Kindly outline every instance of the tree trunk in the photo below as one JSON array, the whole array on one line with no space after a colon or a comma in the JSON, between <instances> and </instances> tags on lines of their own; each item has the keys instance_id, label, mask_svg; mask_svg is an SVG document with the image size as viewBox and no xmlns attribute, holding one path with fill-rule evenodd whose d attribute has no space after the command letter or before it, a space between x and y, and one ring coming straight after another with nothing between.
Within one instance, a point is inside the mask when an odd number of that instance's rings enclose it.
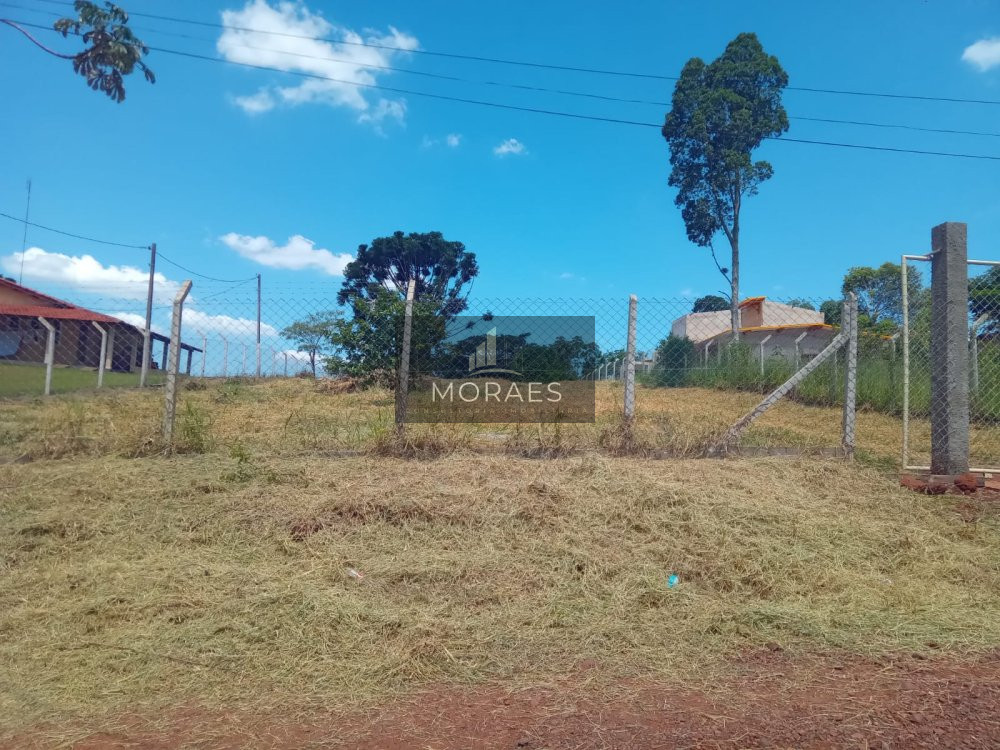
<instances>
[{"instance_id":1,"label":"tree trunk","mask_svg":"<svg viewBox=\"0 0 1000 750\"><path fill-rule=\"evenodd\" d=\"M740 337L740 318L739 275L739 243L738 234L734 231L731 240L732 256L730 269L731 291L730 295L731 299L731 327L734 342L738 341Z\"/></svg>"},{"instance_id":2,"label":"tree trunk","mask_svg":"<svg viewBox=\"0 0 1000 750\"><path fill-rule=\"evenodd\" d=\"M316 354L314 351L310 353L310 362L312 373L313 378L317 377L316 376Z\"/></svg>"}]
</instances>

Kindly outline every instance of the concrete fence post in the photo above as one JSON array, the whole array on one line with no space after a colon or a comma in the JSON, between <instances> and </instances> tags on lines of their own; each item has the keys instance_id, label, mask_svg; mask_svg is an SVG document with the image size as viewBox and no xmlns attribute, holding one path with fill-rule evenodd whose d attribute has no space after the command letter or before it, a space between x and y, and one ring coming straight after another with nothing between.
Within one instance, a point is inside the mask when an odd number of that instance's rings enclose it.
<instances>
[{"instance_id":1,"label":"concrete fence post","mask_svg":"<svg viewBox=\"0 0 1000 750\"><path fill-rule=\"evenodd\" d=\"M772 338L773 334L769 334L760 341L759 347L760 373L763 378L765 372L765 344Z\"/></svg>"},{"instance_id":2,"label":"concrete fence post","mask_svg":"<svg viewBox=\"0 0 1000 750\"><path fill-rule=\"evenodd\" d=\"M101 334L101 342L99 360L97 374L97 388L101 388L103 385L104 372L106 367L106 363L108 347L108 331L97 323L96 321L92 321L92 325Z\"/></svg>"},{"instance_id":3,"label":"concrete fence post","mask_svg":"<svg viewBox=\"0 0 1000 750\"><path fill-rule=\"evenodd\" d=\"M169 349L169 360L167 368L165 395L165 406L163 430L163 438L166 449L169 453L171 448L176 408L176 397L178 374L180 365L183 303L189 293L193 283L188 280L183 283L174 300L173 304L171 330L171 341Z\"/></svg>"},{"instance_id":4,"label":"concrete fence post","mask_svg":"<svg viewBox=\"0 0 1000 750\"><path fill-rule=\"evenodd\" d=\"M627 422L631 422L634 418L635 404L635 358L637 315L637 296L633 294L629 298L627 338L624 378L625 383L624 392L624 417Z\"/></svg>"},{"instance_id":5,"label":"concrete fence post","mask_svg":"<svg viewBox=\"0 0 1000 750\"><path fill-rule=\"evenodd\" d=\"M207 337L202 333L202 354L200 366L200 374L203 379L205 377L206 369L207 347Z\"/></svg>"},{"instance_id":6,"label":"concrete fence post","mask_svg":"<svg viewBox=\"0 0 1000 750\"><path fill-rule=\"evenodd\" d=\"M855 450L856 420L858 321L858 311L857 296L852 291L847 297L843 304L842 317L842 327L847 333L847 339L845 343L845 383L842 425L842 447L847 458L853 458Z\"/></svg>"},{"instance_id":7,"label":"concrete fence post","mask_svg":"<svg viewBox=\"0 0 1000 750\"><path fill-rule=\"evenodd\" d=\"M965 473L969 468L969 391L968 312L967 224L958 222L947 222L932 228L930 361L931 367L931 473L949 475Z\"/></svg>"},{"instance_id":8,"label":"concrete fence post","mask_svg":"<svg viewBox=\"0 0 1000 750\"><path fill-rule=\"evenodd\" d=\"M224 337L220 336L223 342L223 358L221 374L224 379L227 375L228 359L228 352L229 346L228 339Z\"/></svg>"},{"instance_id":9,"label":"concrete fence post","mask_svg":"<svg viewBox=\"0 0 1000 750\"><path fill-rule=\"evenodd\" d=\"M396 432L398 439L403 436L406 417L410 360L410 353L412 334L412 318L416 279L410 279L407 288L404 317L403 335L400 352L398 379L395 397L395 420Z\"/></svg>"},{"instance_id":10,"label":"concrete fence post","mask_svg":"<svg viewBox=\"0 0 1000 750\"><path fill-rule=\"evenodd\" d=\"M798 370L801 366L801 350L800 346L802 341L808 334L808 330L803 332L794 340L795 352L795 370Z\"/></svg>"},{"instance_id":11,"label":"concrete fence post","mask_svg":"<svg viewBox=\"0 0 1000 750\"><path fill-rule=\"evenodd\" d=\"M44 395L51 395L51 388L52 374L54 363L55 342L56 328L46 318L39 316L38 319L47 330L47 334L45 354L46 373L45 376Z\"/></svg>"}]
</instances>

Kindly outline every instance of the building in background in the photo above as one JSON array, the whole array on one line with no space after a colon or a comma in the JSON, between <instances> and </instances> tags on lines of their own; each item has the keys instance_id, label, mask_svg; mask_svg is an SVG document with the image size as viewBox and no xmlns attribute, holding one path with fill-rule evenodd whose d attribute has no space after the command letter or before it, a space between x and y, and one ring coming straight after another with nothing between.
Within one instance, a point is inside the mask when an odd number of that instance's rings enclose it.
<instances>
[{"instance_id":1,"label":"building in background","mask_svg":"<svg viewBox=\"0 0 1000 750\"><path fill-rule=\"evenodd\" d=\"M122 372L132 372L142 369L143 329L111 316L84 308L20 285L9 279L0 276L0 361L38 364L44 363L48 331L41 321L42 317L55 327L54 365L97 369L99 364L102 336L98 326L107 332L108 341L105 369ZM169 338L153 331L151 338L162 345L161 367L165 366ZM191 354L201 349L182 343L182 351L188 351L187 368L190 372ZM149 363L155 369L156 361Z\"/></svg>"},{"instance_id":2,"label":"building in background","mask_svg":"<svg viewBox=\"0 0 1000 750\"><path fill-rule=\"evenodd\" d=\"M762 357L779 356L798 362L813 357L829 344L835 334L833 327L825 323L823 313L812 309L788 305L768 300L763 296L745 298L740 304L740 334L741 342L762 353ZM671 328L671 335L692 341L698 351L707 358L713 352L717 354L731 338L731 313L729 309L720 311L690 313L674 321Z\"/></svg>"}]
</instances>

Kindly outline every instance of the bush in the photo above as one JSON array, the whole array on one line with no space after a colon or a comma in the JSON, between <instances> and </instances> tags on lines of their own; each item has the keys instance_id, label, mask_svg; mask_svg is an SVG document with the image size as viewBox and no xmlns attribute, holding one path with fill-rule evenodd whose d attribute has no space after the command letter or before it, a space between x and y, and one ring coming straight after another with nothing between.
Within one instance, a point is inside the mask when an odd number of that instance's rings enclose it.
<instances>
[{"instance_id":1,"label":"bush","mask_svg":"<svg viewBox=\"0 0 1000 750\"><path fill-rule=\"evenodd\" d=\"M655 363L652 369L653 384L668 387L679 387L686 384L689 368L695 365L697 356L693 343L687 337L678 337L672 334L658 344L654 357Z\"/></svg>"}]
</instances>

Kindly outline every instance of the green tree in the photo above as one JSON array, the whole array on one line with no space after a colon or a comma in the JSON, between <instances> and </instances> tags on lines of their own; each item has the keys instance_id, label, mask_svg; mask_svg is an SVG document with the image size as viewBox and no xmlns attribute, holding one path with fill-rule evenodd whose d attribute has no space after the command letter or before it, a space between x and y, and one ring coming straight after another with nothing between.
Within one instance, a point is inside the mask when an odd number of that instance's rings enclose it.
<instances>
[{"instance_id":1,"label":"green tree","mask_svg":"<svg viewBox=\"0 0 1000 750\"><path fill-rule=\"evenodd\" d=\"M685 337L679 337L672 334L667 338L661 341L657 348L653 370L656 384L671 387L679 387L685 384L687 376L687 369L696 364L696 356L695 347L692 341Z\"/></svg>"},{"instance_id":2,"label":"green tree","mask_svg":"<svg viewBox=\"0 0 1000 750\"><path fill-rule=\"evenodd\" d=\"M370 245L360 245L355 260L347 265L337 302L349 308L351 315L339 325L333 342L340 350L340 356L329 361L330 366L368 380L387 382L398 365L405 309L405 295L410 280L416 281L411 346L411 371L414 377L433 368L433 351L446 337L447 322L467 308L466 298L470 284L478 274L477 258L460 242L446 240L440 232L412 233L395 232L392 236L376 238Z\"/></svg>"},{"instance_id":3,"label":"green tree","mask_svg":"<svg viewBox=\"0 0 1000 750\"><path fill-rule=\"evenodd\" d=\"M878 330L883 333L890 333L902 322L902 286L900 266L888 261L877 268L871 267L851 267L843 279L842 292L845 296L853 291L858 297L859 326L871 330ZM922 278L918 269L910 267L908 271L908 293L911 313L921 304L923 296Z\"/></svg>"},{"instance_id":4,"label":"green tree","mask_svg":"<svg viewBox=\"0 0 1000 750\"><path fill-rule=\"evenodd\" d=\"M789 78L776 57L767 54L754 33L741 33L729 43L721 56L709 64L694 57L685 64L674 90L671 108L661 132L669 145L671 169L669 185L678 189L675 204L680 208L689 240L699 246L709 248L718 269L730 284L731 327L736 337L739 329L740 217L744 198L756 195L761 184L772 176L774 170L767 161L752 161L753 152L764 139L779 136L788 129L788 119L780 98ZM730 244L731 262L727 268L718 262L713 241L721 231Z\"/></svg>"},{"instance_id":5,"label":"green tree","mask_svg":"<svg viewBox=\"0 0 1000 750\"><path fill-rule=\"evenodd\" d=\"M693 313L720 311L726 310L730 308L730 301L723 297L718 295L706 295L695 300L692 309Z\"/></svg>"},{"instance_id":6,"label":"green tree","mask_svg":"<svg viewBox=\"0 0 1000 750\"><path fill-rule=\"evenodd\" d=\"M304 319L293 323L282 330L280 335L294 343L297 349L308 354L311 370L315 378L317 370L316 366L318 357L331 353L334 338L338 334L340 325L343 321L343 315L341 311L326 311L311 314Z\"/></svg>"},{"instance_id":7,"label":"green tree","mask_svg":"<svg viewBox=\"0 0 1000 750\"><path fill-rule=\"evenodd\" d=\"M378 298L383 290L404 299L409 280L416 280L415 300L435 301L439 311L445 318L451 318L466 309L466 297L470 283L479 273L475 254L466 250L462 242L447 241L440 232L405 234L397 230L392 236L376 238L370 245L361 245L358 249L356 259L346 266L342 286L338 294L338 303L354 306L357 301L370 302Z\"/></svg>"},{"instance_id":8,"label":"green tree","mask_svg":"<svg viewBox=\"0 0 1000 750\"><path fill-rule=\"evenodd\" d=\"M802 309L811 310L816 310L815 304L811 301L803 298L793 298L784 302L784 304Z\"/></svg>"},{"instance_id":9,"label":"green tree","mask_svg":"<svg viewBox=\"0 0 1000 750\"><path fill-rule=\"evenodd\" d=\"M342 372L370 384L389 386L394 384L399 361L405 315L405 302L396 294L382 288L370 302L356 301L350 318L341 319L336 325L330 341L337 353L325 359L325 368L331 372ZM411 380L431 371L436 363L432 352L446 336L446 324L435 299L414 301L411 335L410 362Z\"/></svg>"},{"instance_id":10,"label":"green tree","mask_svg":"<svg viewBox=\"0 0 1000 750\"><path fill-rule=\"evenodd\" d=\"M86 48L75 54L64 54L47 47L20 25L9 19L0 18L0 22L18 30L41 49L56 57L72 61L73 70L86 79L87 85L119 103L125 100L124 77L139 68L149 83L155 83L153 71L141 60L150 50L128 27L128 14L118 6L106 1L103 9L96 3L85 0L76 0L73 5L78 17L58 19L53 28L65 37L71 34L81 37Z\"/></svg>"},{"instance_id":11,"label":"green tree","mask_svg":"<svg viewBox=\"0 0 1000 750\"><path fill-rule=\"evenodd\" d=\"M827 300L820 304L820 311L824 316L824 324L840 326L842 311L842 302L837 300Z\"/></svg>"}]
</instances>

